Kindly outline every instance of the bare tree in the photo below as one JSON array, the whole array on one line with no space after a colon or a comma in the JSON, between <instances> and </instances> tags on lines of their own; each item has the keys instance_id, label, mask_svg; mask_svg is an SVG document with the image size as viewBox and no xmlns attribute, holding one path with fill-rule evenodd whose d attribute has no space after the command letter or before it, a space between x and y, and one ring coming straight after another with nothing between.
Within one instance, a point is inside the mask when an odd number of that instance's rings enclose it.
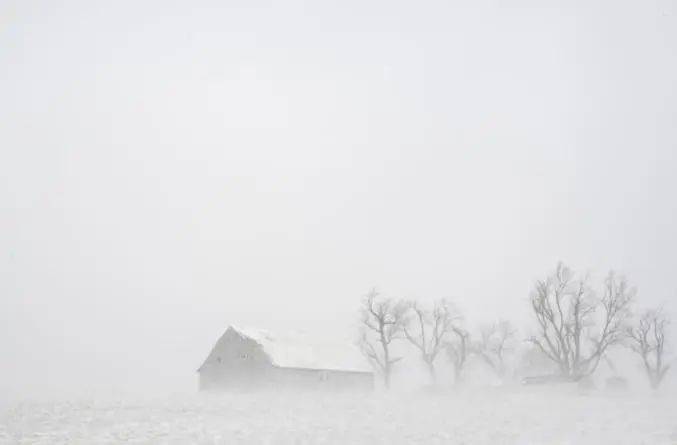
<instances>
[{"instance_id":1,"label":"bare tree","mask_svg":"<svg viewBox=\"0 0 677 445\"><path fill-rule=\"evenodd\" d=\"M435 302L432 310L427 310L414 301L409 305L414 314L412 323L414 327L405 326L404 331L406 338L419 350L421 357L429 372L432 383L436 383L436 375L434 363L440 351L443 349L445 337L452 327L452 323L456 317L455 312L450 303L443 299Z\"/></svg>"},{"instance_id":2,"label":"bare tree","mask_svg":"<svg viewBox=\"0 0 677 445\"><path fill-rule=\"evenodd\" d=\"M364 298L361 311L362 319L362 325L359 342L359 346L374 368L381 374L386 388L390 387L391 376L393 365L401 359L401 357L392 357L390 347L392 342L401 337L406 320L407 305L403 302L399 302L388 298L379 299L376 291L372 290Z\"/></svg>"},{"instance_id":3,"label":"bare tree","mask_svg":"<svg viewBox=\"0 0 677 445\"><path fill-rule=\"evenodd\" d=\"M586 277L576 281L573 271L559 262L554 273L545 280L537 282L531 297L531 307L538 323L538 332L528 340L558 366L560 374L565 378L578 379L594 372L609 347L619 343L625 334L630 305L636 293L635 289L629 287L626 280L610 272L604 282L604 288L600 299L595 298Z\"/></svg>"},{"instance_id":4,"label":"bare tree","mask_svg":"<svg viewBox=\"0 0 677 445\"><path fill-rule=\"evenodd\" d=\"M627 329L630 347L641 356L647 376L653 389L658 389L670 367L665 361L665 347L666 333L669 320L662 309L647 310L639 319L636 325Z\"/></svg>"},{"instance_id":5,"label":"bare tree","mask_svg":"<svg viewBox=\"0 0 677 445\"><path fill-rule=\"evenodd\" d=\"M512 340L515 338L516 330L510 322L506 320L500 320L499 322L485 327L481 329L481 338L476 344L473 349L482 359L499 377L503 377L506 372L505 356L512 348Z\"/></svg>"},{"instance_id":6,"label":"bare tree","mask_svg":"<svg viewBox=\"0 0 677 445\"><path fill-rule=\"evenodd\" d=\"M448 357L453 366L454 372L454 383L457 385L463 382L463 370L471 350L470 337L469 333L463 328L457 325L451 325L451 338L445 344Z\"/></svg>"}]
</instances>

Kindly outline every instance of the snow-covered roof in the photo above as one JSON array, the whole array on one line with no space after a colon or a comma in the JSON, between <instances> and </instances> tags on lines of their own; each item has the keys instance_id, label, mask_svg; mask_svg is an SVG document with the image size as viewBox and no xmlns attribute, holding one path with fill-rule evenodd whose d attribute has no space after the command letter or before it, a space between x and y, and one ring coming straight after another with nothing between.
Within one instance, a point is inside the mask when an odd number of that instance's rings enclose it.
<instances>
[{"instance_id":1,"label":"snow-covered roof","mask_svg":"<svg viewBox=\"0 0 677 445\"><path fill-rule=\"evenodd\" d=\"M357 372L373 372L368 363L355 345L348 343L330 343L319 341L313 336L306 333L297 331L280 335L261 329L244 328L232 325L227 329L231 329L244 338L248 338L259 344L271 360L272 364L279 367L352 371Z\"/></svg>"}]
</instances>

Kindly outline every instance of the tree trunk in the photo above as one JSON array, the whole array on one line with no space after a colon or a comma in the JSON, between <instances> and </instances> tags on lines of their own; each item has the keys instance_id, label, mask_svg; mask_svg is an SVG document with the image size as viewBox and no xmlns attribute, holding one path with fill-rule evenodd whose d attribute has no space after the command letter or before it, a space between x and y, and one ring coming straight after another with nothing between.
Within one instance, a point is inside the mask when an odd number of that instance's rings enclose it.
<instances>
[{"instance_id":1,"label":"tree trunk","mask_svg":"<svg viewBox=\"0 0 677 445\"><path fill-rule=\"evenodd\" d=\"M390 366L387 366L385 370L384 371L384 376L383 374L384 380L384 386L386 390L389 390L390 388L391 372Z\"/></svg>"},{"instance_id":2,"label":"tree trunk","mask_svg":"<svg viewBox=\"0 0 677 445\"><path fill-rule=\"evenodd\" d=\"M454 385L458 386L462 384L463 379L462 374L462 367L456 364L454 366Z\"/></svg>"},{"instance_id":3,"label":"tree trunk","mask_svg":"<svg viewBox=\"0 0 677 445\"><path fill-rule=\"evenodd\" d=\"M428 361L430 362L427 362L428 369L431 381L431 382L434 386L437 382L436 376L436 372L434 367L434 363L432 361Z\"/></svg>"}]
</instances>

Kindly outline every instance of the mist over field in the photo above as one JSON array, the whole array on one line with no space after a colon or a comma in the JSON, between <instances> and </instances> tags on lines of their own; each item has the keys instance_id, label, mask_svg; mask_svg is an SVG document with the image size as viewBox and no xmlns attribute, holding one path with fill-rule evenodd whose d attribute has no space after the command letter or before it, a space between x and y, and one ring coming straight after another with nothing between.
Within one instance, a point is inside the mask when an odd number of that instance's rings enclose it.
<instances>
[{"instance_id":1,"label":"mist over field","mask_svg":"<svg viewBox=\"0 0 677 445\"><path fill-rule=\"evenodd\" d=\"M0 443L658 443L677 442L677 375L675 369L677 271L677 1L671 0L388 2L154 1L4 0L0 8Z\"/></svg>"}]
</instances>

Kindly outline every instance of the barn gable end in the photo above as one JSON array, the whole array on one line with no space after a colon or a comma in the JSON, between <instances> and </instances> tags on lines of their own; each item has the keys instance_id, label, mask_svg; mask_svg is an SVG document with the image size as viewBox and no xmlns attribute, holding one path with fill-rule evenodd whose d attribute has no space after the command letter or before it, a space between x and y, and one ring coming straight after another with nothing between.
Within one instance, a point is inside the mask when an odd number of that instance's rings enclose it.
<instances>
[{"instance_id":1,"label":"barn gable end","mask_svg":"<svg viewBox=\"0 0 677 445\"><path fill-rule=\"evenodd\" d=\"M198 370L201 390L222 389L244 389L268 387L300 387L346 389L364 389L371 388L373 384L373 373L355 346L350 345L322 344L308 340L300 335L275 336L266 331L230 326L218 340L203 363Z\"/></svg>"}]
</instances>

